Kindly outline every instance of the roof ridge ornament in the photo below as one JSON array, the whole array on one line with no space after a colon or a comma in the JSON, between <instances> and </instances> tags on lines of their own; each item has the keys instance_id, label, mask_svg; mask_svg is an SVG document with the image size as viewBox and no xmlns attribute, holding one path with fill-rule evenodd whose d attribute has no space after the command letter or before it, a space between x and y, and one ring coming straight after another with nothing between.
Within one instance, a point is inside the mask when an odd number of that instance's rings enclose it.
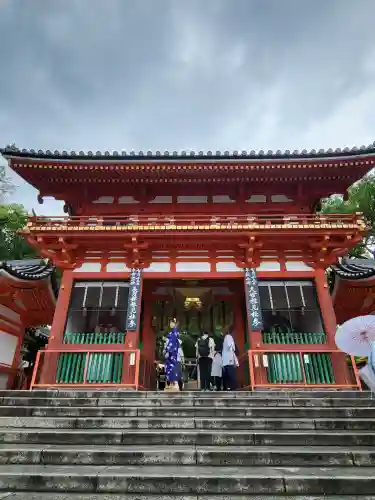
<instances>
[{"instance_id":1,"label":"roof ridge ornament","mask_svg":"<svg viewBox=\"0 0 375 500\"><path fill-rule=\"evenodd\" d=\"M5 150L11 152L18 152L20 151L19 147L18 149L15 143L10 143L12 144L6 145ZM28 150L23 150L26 151Z\"/></svg>"}]
</instances>

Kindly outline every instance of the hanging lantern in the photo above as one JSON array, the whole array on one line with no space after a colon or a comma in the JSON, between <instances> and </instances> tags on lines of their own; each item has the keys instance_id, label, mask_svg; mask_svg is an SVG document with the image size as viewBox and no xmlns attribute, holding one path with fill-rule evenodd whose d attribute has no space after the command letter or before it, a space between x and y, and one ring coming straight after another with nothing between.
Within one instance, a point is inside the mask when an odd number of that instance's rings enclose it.
<instances>
[{"instance_id":1,"label":"hanging lantern","mask_svg":"<svg viewBox=\"0 0 375 500\"><path fill-rule=\"evenodd\" d=\"M186 297L184 304L185 309L194 308L200 309L202 307L202 303L200 298L198 297Z\"/></svg>"}]
</instances>

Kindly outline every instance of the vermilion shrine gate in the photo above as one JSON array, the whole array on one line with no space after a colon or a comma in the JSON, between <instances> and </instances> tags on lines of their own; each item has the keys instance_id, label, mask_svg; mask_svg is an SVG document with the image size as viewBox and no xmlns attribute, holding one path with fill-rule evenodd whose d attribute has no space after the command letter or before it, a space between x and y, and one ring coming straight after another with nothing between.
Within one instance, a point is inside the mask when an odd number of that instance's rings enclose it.
<instances>
[{"instance_id":1,"label":"vermilion shrine gate","mask_svg":"<svg viewBox=\"0 0 375 500\"><path fill-rule=\"evenodd\" d=\"M48 195L65 202L66 217L32 216L23 232L28 242L42 255L64 270L48 348L41 354L33 382L36 387L55 386L152 388L158 339L167 332L169 318L177 316L186 339L194 338L204 329L213 335L223 327L230 325L241 353L239 379L242 388L277 387L357 387L358 381L352 379L343 354L337 351L334 341L336 321L324 270L361 240L366 228L361 215L320 215L316 213L320 199L334 193L342 193L375 165L375 147L334 151L246 153L113 153L30 151L9 147L1 151L11 168L39 190L39 202Z\"/></svg>"}]
</instances>

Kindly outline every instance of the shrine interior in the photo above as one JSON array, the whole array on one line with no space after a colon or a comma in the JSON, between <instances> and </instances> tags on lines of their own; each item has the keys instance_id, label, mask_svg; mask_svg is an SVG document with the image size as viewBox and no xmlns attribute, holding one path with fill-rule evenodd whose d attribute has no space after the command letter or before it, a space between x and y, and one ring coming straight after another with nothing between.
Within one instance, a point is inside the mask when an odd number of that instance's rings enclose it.
<instances>
[{"instance_id":1,"label":"shrine interior","mask_svg":"<svg viewBox=\"0 0 375 500\"><path fill-rule=\"evenodd\" d=\"M237 294L238 280L163 280L153 285L152 298L152 328L157 338L157 347L156 358L161 360L164 341L169 331L169 323L172 317L178 320L184 353L186 358L195 358L195 344L201 333L206 332L214 338L218 337L223 329L233 327L235 323L233 300L241 300ZM244 309L245 304L242 297Z\"/></svg>"}]
</instances>

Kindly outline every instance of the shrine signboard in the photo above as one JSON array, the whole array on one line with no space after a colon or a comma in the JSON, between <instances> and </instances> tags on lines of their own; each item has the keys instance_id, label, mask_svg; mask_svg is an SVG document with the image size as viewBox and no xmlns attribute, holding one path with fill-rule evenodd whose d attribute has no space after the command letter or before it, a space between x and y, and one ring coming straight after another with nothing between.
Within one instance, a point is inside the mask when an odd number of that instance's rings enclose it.
<instances>
[{"instance_id":1,"label":"shrine signboard","mask_svg":"<svg viewBox=\"0 0 375 500\"><path fill-rule=\"evenodd\" d=\"M139 322L141 302L141 290L142 270L135 268L131 270L130 277L130 283L128 299L128 306L126 324L126 331L137 331L139 326Z\"/></svg>"},{"instance_id":2,"label":"shrine signboard","mask_svg":"<svg viewBox=\"0 0 375 500\"><path fill-rule=\"evenodd\" d=\"M255 269L249 268L245 268L245 292L248 323L250 331L261 331L263 328L262 312L260 302L259 289L258 282Z\"/></svg>"}]
</instances>

